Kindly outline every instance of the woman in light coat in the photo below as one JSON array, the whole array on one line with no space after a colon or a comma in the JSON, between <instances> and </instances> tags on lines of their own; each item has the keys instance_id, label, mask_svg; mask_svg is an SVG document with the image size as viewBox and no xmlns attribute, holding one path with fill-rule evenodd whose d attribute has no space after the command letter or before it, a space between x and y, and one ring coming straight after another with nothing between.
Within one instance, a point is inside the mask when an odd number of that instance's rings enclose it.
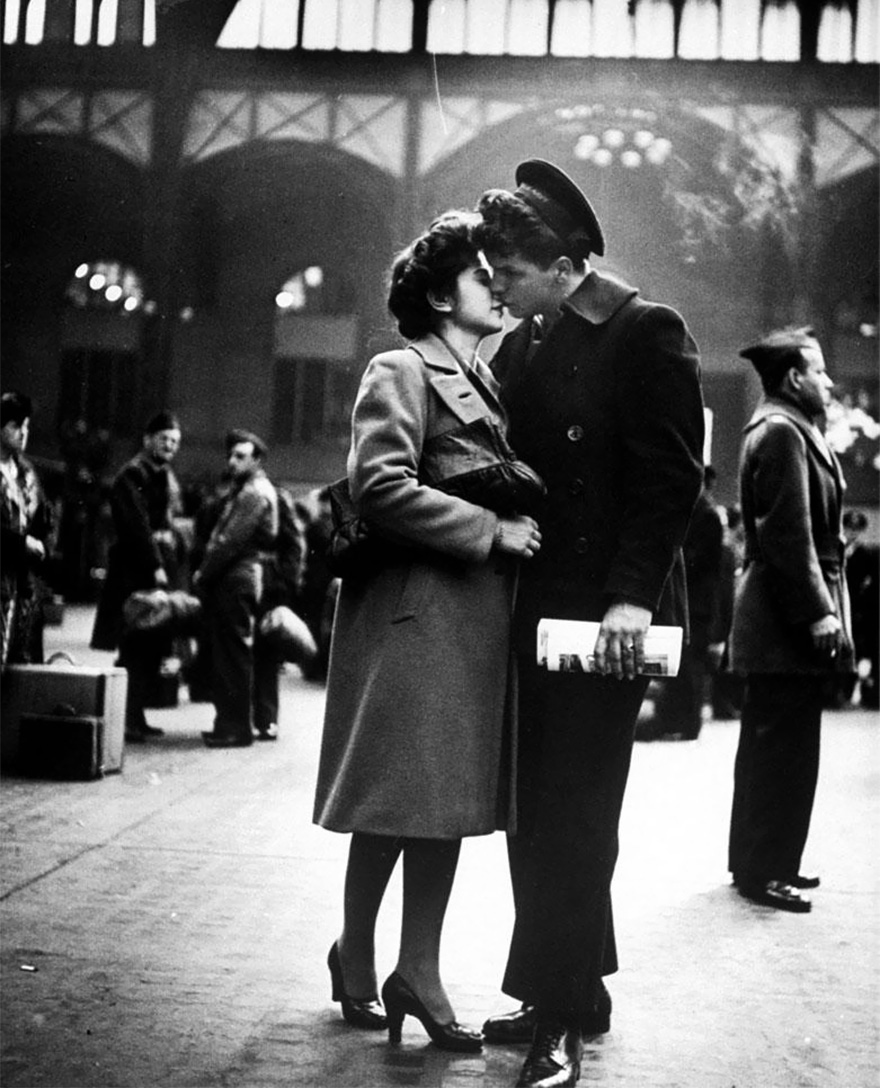
<instances>
[{"instance_id":1,"label":"woman in light coat","mask_svg":"<svg viewBox=\"0 0 880 1088\"><path fill-rule=\"evenodd\" d=\"M341 1000L344 1018L355 1026L388 1030L396 1042L405 1013L420 1019L436 1045L453 1050L479 1050L481 1037L458 1024L439 975L440 934L463 837L507 827L509 742L505 732L509 621L518 560L536 553L541 543L536 522L524 513L499 513L442 491L442 482L485 459L484 435L503 432L506 423L493 376L476 354L480 339L501 329L501 309L490 294L490 275L471 238L477 218L467 213L446 213L398 257L392 269L389 305L409 346L374 357L364 374L354 410L348 474L352 497L361 515L390 543L387 562L371 574L343 578L333 635L314 821L330 830L352 833L345 886L343 930L329 955L334 1000ZM404 881L401 945L396 968L382 988L387 1017L378 1001L374 956L374 924L388 880L402 852Z\"/></svg>"}]
</instances>

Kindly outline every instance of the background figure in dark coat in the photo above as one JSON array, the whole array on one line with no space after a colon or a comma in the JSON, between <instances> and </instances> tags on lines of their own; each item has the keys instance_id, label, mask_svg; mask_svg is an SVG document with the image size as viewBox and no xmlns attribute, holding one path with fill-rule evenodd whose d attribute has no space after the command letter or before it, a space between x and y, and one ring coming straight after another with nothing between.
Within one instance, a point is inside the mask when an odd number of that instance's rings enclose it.
<instances>
[{"instance_id":1,"label":"background figure in dark coat","mask_svg":"<svg viewBox=\"0 0 880 1088\"><path fill-rule=\"evenodd\" d=\"M880 613L880 547L862 540L868 524L866 515L862 511L850 510L843 515L843 529L847 541L846 572L852 610L852 629L859 674L859 705L868 709L877 709L880 704Z\"/></svg>"},{"instance_id":2,"label":"background figure in dark coat","mask_svg":"<svg viewBox=\"0 0 880 1088\"><path fill-rule=\"evenodd\" d=\"M516 193L495 190L484 194L478 207L486 223L479 236L493 270L493 288L513 316L526 319L505 338L493 364L509 414L511 445L547 482L548 497L536 515L545 542L537 556L521 570L514 624L519 679L518 828L508 841L516 917L503 990L526 1004L521 1012L488 1020L483 1031L490 1041L533 1040L519 1084L573 1084L578 1077L583 1034L609 1030L611 1002L601 977L618 969L609 890L618 850L618 823L630 762L636 720L647 682L642 675L644 637L650 623L687 625L681 544L702 482L703 411L697 348L681 316L670 308L642 300L634 288L590 269L588 254L605 252L602 231L586 198L568 177L551 165L535 160L518 167ZM536 665L536 626L541 617L593 620L602 624L594 655L601 675L547 672Z\"/></svg>"},{"instance_id":3,"label":"background figure in dark coat","mask_svg":"<svg viewBox=\"0 0 880 1088\"><path fill-rule=\"evenodd\" d=\"M740 353L752 361L761 376L765 397L746 428L740 471L740 488L746 542L745 567L736 597L731 644L732 666L747 676L735 770L728 865L741 894L754 901L794 912L809 912L811 905L800 889L817 886L818 878L800 874L801 858L808 832L818 774L823 685L829 676L854 670L840 518L845 484L837 458L827 445L819 426L833 386L818 342L810 329L785 329Z\"/></svg>"},{"instance_id":4,"label":"background figure in dark coat","mask_svg":"<svg viewBox=\"0 0 880 1088\"><path fill-rule=\"evenodd\" d=\"M738 503L727 506L718 587L718 597L710 646L721 649L719 663L711 678L711 700L713 717L717 720L739 718L741 711L744 682L742 677L730 668L729 642L732 623L736 584L742 572L744 549L741 508Z\"/></svg>"},{"instance_id":5,"label":"background figure in dark coat","mask_svg":"<svg viewBox=\"0 0 880 1088\"><path fill-rule=\"evenodd\" d=\"M45 564L50 526L48 507L34 468L23 455L27 444L32 407L30 397L11 390L0 397L0 525L2 529L0 540L0 664L25 663L43 663L42 579L39 575Z\"/></svg>"},{"instance_id":6,"label":"background figure in dark coat","mask_svg":"<svg viewBox=\"0 0 880 1088\"><path fill-rule=\"evenodd\" d=\"M274 721L265 721L254 712L274 705L277 717L277 690L264 697L255 691L255 682L278 687L278 665L255 672L254 659L255 626L263 595L264 565L274 551L278 530L278 497L262 466L267 447L256 434L238 429L226 435L227 468L231 484L207 544L204 557L192 581L205 606L205 628L210 639L211 692L216 712L213 731L202 734L208 747L233 747L251 745L255 726L259 735L272 734L265 739L274 739Z\"/></svg>"},{"instance_id":7,"label":"background figure in dark coat","mask_svg":"<svg viewBox=\"0 0 880 1088\"><path fill-rule=\"evenodd\" d=\"M171 651L168 636L151 632L130 632L125 629L122 612L125 601L135 590L177 589L178 543L173 520L181 512L181 491L171 465L180 447L181 429L177 417L165 410L152 417L145 428L142 450L126 463L113 480L110 497L115 539L109 550L107 575L98 604L91 644L96 649L119 649L118 663L128 670L128 694L126 710L126 740L141 743L146 737L162 735L162 730L148 725L144 713L149 688L156 680L163 657Z\"/></svg>"},{"instance_id":8,"label":"background figure in dark coat","mask_svg":"<svg viewBox=\"0 0 880 1088\"><path fill-rule=\"evenodd\" d=\"M707 694L707 679L717 668L720 661L720 651L714 639L717 628L724 528L721 514L710 496L715 473L711 466L705 466L705 484L692 513L683 545L689 622L689 638L683 646L678 677L662 681L655 718L651 725L651 736L679 735L686 740L697 740L702 726L703 707Z\"/></svg>"}]
</instances>

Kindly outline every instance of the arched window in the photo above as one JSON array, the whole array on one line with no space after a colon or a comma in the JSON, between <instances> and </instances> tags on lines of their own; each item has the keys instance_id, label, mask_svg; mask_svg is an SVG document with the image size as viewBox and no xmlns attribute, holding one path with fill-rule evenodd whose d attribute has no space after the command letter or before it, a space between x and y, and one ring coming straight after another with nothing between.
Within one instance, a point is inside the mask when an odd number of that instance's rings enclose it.
<instances>
[{"instance_id":1,"label":"arched window","mask_svg":"<svg viewBox=\"0 0 880 1088\"><path fill-rule=\"evenodd\" d=\"M357 321L354 289L346 274L312 264L298 270L287 279L275 295L274 363L272 440L275 445L343 447L348 443L351 410L356 389Z\"/></svg>"},{"instance_id":2,"label":"arched window","mask_svg":"<svg viewBox=\"0 0 880 1088\"><path fill-rule=\"evenodd\" d=\"M105 431L112 435L130 436L140 421L135 419L143 351L143 316L152 312L155 304L146 298L143 282L136 270L118 261L108 259L81 263L75 270L64 292L65 305L61 325L62 344L58 410L58 423L63 426L80 420L91 430Z\"/></svg>"}]
</instances>

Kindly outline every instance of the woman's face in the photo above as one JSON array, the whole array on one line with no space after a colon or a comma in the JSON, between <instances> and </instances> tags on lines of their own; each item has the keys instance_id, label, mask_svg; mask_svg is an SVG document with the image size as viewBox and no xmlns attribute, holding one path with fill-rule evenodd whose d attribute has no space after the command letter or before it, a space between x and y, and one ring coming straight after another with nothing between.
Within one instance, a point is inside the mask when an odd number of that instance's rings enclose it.
<instances>
[{"instance_id":1,"label":"woman's face","mask_svg":"<svg viewBox=\"0 0 880 1088\"><path fill-rule=\"evenodd\" d=\"M491 289L491 270L483 258L479 262L461 272L457 278L455 291L451 300L452 308L449 316L453 324L482 337L490 335L501 330L503 326L503 316L502 305L493 295Z\"/></svg>"}]
</instances>

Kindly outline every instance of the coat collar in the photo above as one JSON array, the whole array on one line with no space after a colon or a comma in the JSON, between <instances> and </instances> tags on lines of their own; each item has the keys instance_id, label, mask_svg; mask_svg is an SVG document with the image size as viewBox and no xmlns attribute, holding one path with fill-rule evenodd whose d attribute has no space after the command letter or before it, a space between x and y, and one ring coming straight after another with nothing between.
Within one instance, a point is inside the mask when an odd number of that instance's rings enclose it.
<instances>
[{"instance_id":1,"label":"coat collar","mask_svg":"<svg viewBox=\"0 0 880 1088\"><path fill-rule=\"evenodd\" d=\"M424 337L410 343L408 347L418 354L428 367L466 378L461 366L447 345L437 335L429 334ZM488 365L480 359L480 366L476 370L477 376L492 397L499 400L500 386Z\"/></svg>"},{"instance_id":2,"label":"coat collar","mask_svg":"<svg viewBox=\"0 0 880 1088\"><path fill-rule=\"evenodd\" d=\"M591 271L577 288L562 305L562 310L569 310L593 324L604 324L632 298L638 294L638 290L618 279L609 275Z\"/></svg>"},{"instance_id":3,"label":"coat collar","mask_svg":"<svg viewBox=\"0 0 880 1088\"><path fill-rule=\"evenodd\" d=\"M795 425L803 434L809 445L820 459L831 469L842 483L842 472L836 458L818 428L802 410L780 397L766 395L756 409L751 419L744 430L747 434L762 422L775 416L783 416Z\"/></svg>"},{"instance_id":4,"label":"coat collar","mask_svg":"<svg viewBox=\"0 0 880 1088\"><path fill-rule=\"evenodd\" d=\"M460 368L455 358L440 338L433 334L429 334L406 345L421 357L427 366L448 373L461 373Z\"/></svg>"}]
</instances>

